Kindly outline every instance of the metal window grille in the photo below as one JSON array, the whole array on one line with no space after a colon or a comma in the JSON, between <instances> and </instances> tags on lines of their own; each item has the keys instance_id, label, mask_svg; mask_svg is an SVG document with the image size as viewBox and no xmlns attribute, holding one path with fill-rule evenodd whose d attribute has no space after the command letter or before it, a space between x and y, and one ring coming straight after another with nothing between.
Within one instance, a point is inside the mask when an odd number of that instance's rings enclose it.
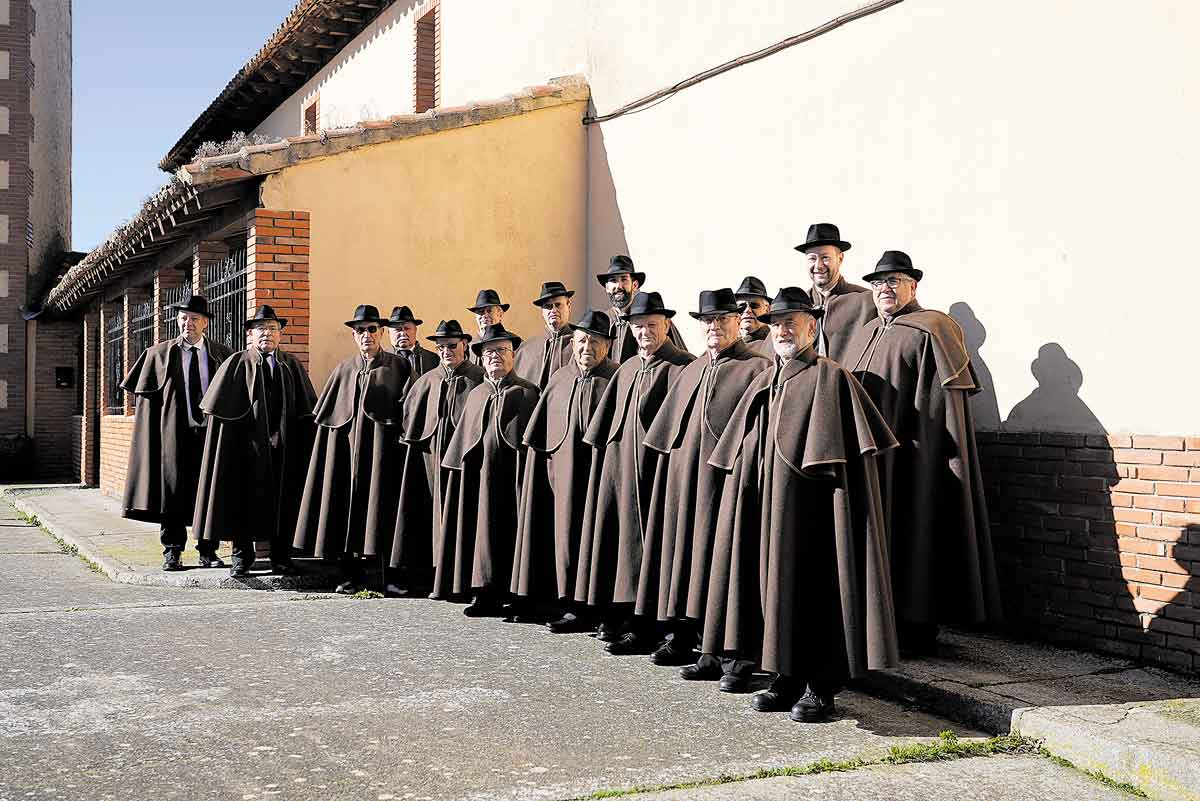
<instances>
[{"instance_id":1,"label":"metal window grille","mask_svg":"<svg viewBox=\"0 0 1200 801\"><path fill-rule=\"evenodd\" d=\"M137 357L145 350L154 344L154 309L152 299L141 303L131 304L129 325L130 347L129 352Z\"/></svg>"},{"instance_id":2,"label":"metal window grille","mask_svg":"<svg viewBox=\"0 0 1200 801\"><path fill-rule=\"evenodd\" d=\"M124 377L124 316L121 310L113 309L106 318L105 344L106 350L106 395L108 402L106 411L110 414L124 414L124 393L120 386Z\"/></svg>"},{"instance_id":3,"label":"metal window grille","mask_svg":"<svg viewBox=\"0 0 1200 801\"><path fill-rule=\"evenodd\" d=\"M185 302L192 293L191 284L189 280L180 286L162 290L160 294L163 303L160 318L159 342L176 338L179 334L176 313L169 307L175 304Z\"/></svg>"},{"instance_id":4,"label":"metal window grille","mask_svg":"<svg viewBox=\"0 0 1200 801\"><path fill-rule=\"evenodd\" d=\"M208 332L209 338L225 345L235 351L243 350L245 338L243 328L246 317L246 275L247 255L244 247L231 252L226 260L207 263L205 285L211 316Z\"/></svg>"}]
</instances>

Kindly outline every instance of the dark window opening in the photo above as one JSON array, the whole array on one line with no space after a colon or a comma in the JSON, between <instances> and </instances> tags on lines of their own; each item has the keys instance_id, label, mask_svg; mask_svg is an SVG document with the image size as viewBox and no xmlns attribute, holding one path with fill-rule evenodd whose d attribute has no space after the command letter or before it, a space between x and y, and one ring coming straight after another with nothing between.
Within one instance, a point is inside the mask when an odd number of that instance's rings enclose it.
<instances>
[{"instance_id":1,"label":"dark window opening","mask_svg":"<svg viewBox=\"0 0 1200 801\"><path fill-rule=\"evenodd\" d=\"M436 4L416 21L414 59L414 108L416 113L421 113L438 106L440 102L440 35L439 8Z\"/></svg>"}]
</instances>

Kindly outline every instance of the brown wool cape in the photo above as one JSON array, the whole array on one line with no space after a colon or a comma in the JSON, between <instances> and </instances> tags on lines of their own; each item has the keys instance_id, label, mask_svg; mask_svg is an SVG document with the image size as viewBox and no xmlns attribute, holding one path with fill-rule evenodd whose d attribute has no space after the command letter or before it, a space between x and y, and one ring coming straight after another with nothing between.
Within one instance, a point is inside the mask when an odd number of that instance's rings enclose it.
<instances>
[{"instance_id":1,"label":"brown wool cape","mask_svg":"<svg viewBox=\"0 0 1200 801\"><path fill-rule=\"evenodd\" d=\"M415 365L415 370L411 373L406 391L411 388L417 379L429 372L437 370L442 365L438 354L422 347L418 342L413 349ZM401 360L406 361L399 351L394 351Z\"/></svg>"},{"instance_id":2,"label":"brown wool cape","mask_svg":"<svg viewBox=\"0 0 1200 801\"><path fill-rule=\"evenodd\" d=\"M220 366L200 404L208 419L192 532L199 541L231 540L249 530L258 541L271 540L281 533L288 537L294 532L296 514L312 444L312 410L317 397L303 365L292 355L279 350L274 351L282 393L278 449L271 449L267 404L265 359L255 347L234 354Z\"/></svg>"},{"instance_id":3,"label":"brown wool cape","mask_svg":"<svg viewBox=\"0 0 1200 801\"><path fill-rule=\"evenodd\" d=\"M999 621L1002 615L987 511L969 397L980 390L958 323L946 314L922 309L914 300L887 324L878 318L860 330L848 351L848 363L895 434L901 447L882 459L880 469L889 534L897 617L904 622L974 624Z\"/></svg>"},{"instance_id":4,"label":"brown wool cape","mask_svg":"<svg viewBox=\"0 0 1200 801\"><path fill-rule=\"evenodd\" d=\"M749 341L745 343L753 351L773 361L776 356L774 349L774 341L771 335L769 326L765 325L751 333Z\"/></svg>"},{"instance_id":5,"label":"brown wool cape","mask_svg":"<svg viewBox=\"0 0 1200 801\"><path fill-rule=\"evenodd\" d=\"M469 393L461 419L446 448L442 464L450 470L443 514L444 531L435 558L434 594L443 597L481 590L508 590L511 580L518 521L518 511L526 449L522 438L539 395L538 387L510 373L497 384L486 380Z\"/></svg>"},{"instance_id":6,"label":"brown wool cape","mask_svg":"<svg viewBox=\"0 0 1200 801\"><path fill-rule=\"evenodd\" d=\"M712 450L749 383L774 364L739 340L713 359L705 353L683 369L668 391L661 408L646 434L645 447L669 456L656 479L648 516L635 613L669 620L685 618L700 619L704 616L714 532L727 473L707 464Z\"/></svg>"},{"instance_id":7,"label":"brown wool cape","mask_svg":"<svg viewBox=\"0 0 1200 801\"><path fill-rule=\"evenodd\" d=\"M181 337L145 349L121 383L121 389L136 395L135 416L123 500L123 517L139 520L188 526L192 521L199 474L188 469L179 455L179 444L189 425L182 362ZM205 338L210 384L221 363L231 355L230 349L221 344Z\"/></svg>"},{"instance_id":8,"label":"brown wool cape","mask_svg":"<svg viewBox=\"0 0 1200 801\"><path fill-rule=\"evenodd\" d=\"M644 447L645 436L675 379L696 357L667 341L644 363L640 356L622 364L608 384L583 439L598 450L590 471L575 588L575 600L593 605L635 602L643 552L644 528L659 462L667 457Z\"/></svg>"},{"instance_id":9,"label":"brown wool cape","mask_svg":"<svg viewBox=\"0 0 1200 801\"><path fill-rule=\"evenodd\" d=\"M834 361L816 355L811 349L758 375L742 397L709 460L712 465L730 473L733 489L725 494L710 580L703 646L705 652L731 651L753 657L760 649L763 669L804 680L838 681L897 664L898 658L887 549L876 466L877 454L896 446L890 431L858 382Z\"/></svg>"},{"instance_id":10,"label":"brown wool cape","mask_svg":"<svg viewBox=\"0 0 1200 801\"><path fill-rule=\"evenodd\" d=\"M402 456L398 439L405 385L410 373L405 360L382 350L367 364L358 354L336 365L314 407L315 437L297 520L294 545L321 558L331 559L349 555L390 556L399 491L398 477Z\"/></svg>"},{"instance_id":11,"label":"brown wool cape","mask_svg":"<svg viewBox=\"0 0 1200 801\"><path fill-rule=\"evenodd\" d=\"M401 442L404 453L400 482L400 497L390 562L391 567L429 568L440 545L442 528L441 513L448 471L442 465L445 449L463 413L467 395L484 380L483 369L465 360L451 372L440 367L424 374L413 383L405 399Z\"/></svg>"},{"instance_id":12,"label":"brown wool cape","mask_svg":"<svg viewBox=\"0 0 1200 801\"><path fill-rule=\"evenodd\" d=\"M550 378L558 369L573 362L573 357L571 352L572 330L565 325L558 335L545 334L525 340L516 351L513 370L515 375L542 389L546 387Z\"/></svg>"},{"instance_id":13,"label":"brown wool cape","mask_svg":"<svg viewBox=\"0 0 1200 801\"><path fill-rule=\"evenodd\" d=\"M614 335L613 343L610 349L610 357L620 365L638 355L638 345L627 320L620 311L614 308L610 308L609 315L615 321L613 325ZM687 348L677 326L672 324L667 337L674 347L687 354Z\"/></svg>"},{"instance_id":14,"label":"brown wool cape","mask_svg":"<svg viewBox=\"0 0 1200 801\"><path fill-rule=\"evenodd\" d=\"M594 412L618 365L606 358L584 375L572 364L554 374L534 410L524 434L524 442L528 446L527 461L522 489L519 527L511 589L518 596L550 600L573 599L588 483L594 453L603 454L603 449L594 449L582 440Z\"/></svg>"},{"instance_id":15,"label":"brown wool cape","mask_svg":"<svg viewBox=\"0 0 1200 801\"><path fill-rule=\"evenodd\" d=\"M846 358L849 345L859 329L878 316L870 290L865 287L847 282L844 277L840 277L826 297L814 289L812 296L817 308L824 308L824 315L817 320L817 337L816 348L818 353L841 363Z\"/></svg>"}]
</instances>

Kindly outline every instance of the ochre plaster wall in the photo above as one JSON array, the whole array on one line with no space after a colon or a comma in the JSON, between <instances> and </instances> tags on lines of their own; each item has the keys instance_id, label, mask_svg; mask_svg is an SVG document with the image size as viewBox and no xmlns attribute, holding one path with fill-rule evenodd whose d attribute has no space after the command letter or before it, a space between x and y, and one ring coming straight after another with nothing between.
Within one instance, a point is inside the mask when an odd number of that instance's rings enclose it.
<instances>
[{"instance_id":1,"label":"ochre plaster wall","mask_svg":"<svg viewBox=\"0 0 1200 801\"><path fill-rule=\"evenodd\" d=\"M530 302L544 280L556 279L578 288L584 278L586 199L586 139L581 121L586 104L580 103L531 112L521 116L365 148L292 167L268 178L262 188L263 208L311 211L310 371L319 388L334 365L354 351L344 323L359 303L373 303L386 315L394 305L408 304L425 322L420 335L431 334L439 319L457 318L468 331L475 332L474 319L466 310L481 287L495 288L512 307L504 322L521 335L535 335L543 329L539 312Z\"/></svg>"}]
</instances>

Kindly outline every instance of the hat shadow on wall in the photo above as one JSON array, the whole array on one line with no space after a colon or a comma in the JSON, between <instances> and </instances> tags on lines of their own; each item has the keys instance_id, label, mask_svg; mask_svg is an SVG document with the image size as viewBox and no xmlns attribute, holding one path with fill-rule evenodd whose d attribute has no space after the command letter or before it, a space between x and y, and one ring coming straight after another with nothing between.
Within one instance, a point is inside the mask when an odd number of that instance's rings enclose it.
<instances>
[{"instance_id":1,"label":"hat shadow on wall","mask_svg":"<svg viewBox=\"0 0 1200 801\"><path fill-rule=\"evenodd\" d=\"M614 254L630 255L626 232L606 146L604 127L598 124L586 126L587 148L587 238L584 275L578 277L579 286L587 288L586 301L592 309L607 311L610 305L603 289L592 276L604 272ZM582 315L586 308L573 309L575 317ZM589 104L589 114L595 114L595 107Z\"/></svg>"},{"instance_id":2,"label":"hat shadow on wall","mask_svg":"<svg viewBox=\"0 0 1200 801\"><path fill-rule=\"evenodd\" d=\"M1176 552L1177 546L1200 545L1200 525L1181 526L1175 542L1161 539L1168 528L1150 517L1163 507L1161 499L1147 493L1140 466L1126 460L1110 446L1106 427L1079 396L1085 379L1082 369L1058 342L1043 343L1029 367L1038 385L1000 421L991 374L980 352L988 332L967 303L958 301L949 309L962 328L983 391L973 399L1001 590L1010 627L1020 634L1133 658L1164 662L1164 647L1179 621L1192 618L1189 595L1200 589L1200 577L1188 571L1189 563ZM1140 673L1132 666L1115 672L1103 682L1081 684L1077 695L1064 697L1062 703L1119 703L1200 695L1196 685ZM1175 577L1178 588L1153 582L1156 571Z\"/></svg>"}]
</instances>

